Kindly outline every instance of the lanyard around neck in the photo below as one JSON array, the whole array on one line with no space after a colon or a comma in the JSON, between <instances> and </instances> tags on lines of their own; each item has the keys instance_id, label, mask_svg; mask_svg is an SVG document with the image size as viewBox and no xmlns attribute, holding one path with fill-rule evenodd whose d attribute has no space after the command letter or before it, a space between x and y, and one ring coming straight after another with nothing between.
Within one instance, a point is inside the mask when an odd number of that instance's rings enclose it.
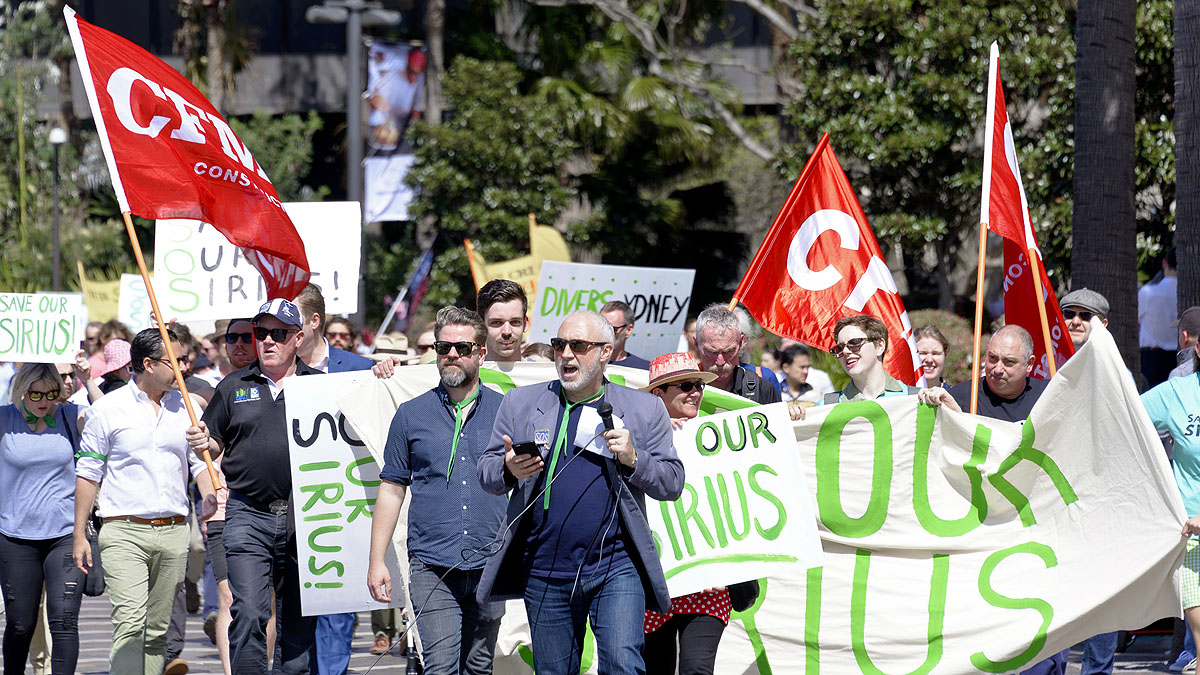
<instances>
[{"instance_id":1,"label":"lanyard around neck","mask_svg":"<svg viewBox=\"0 0 1200 675\"><path fill-rule=\"evenodd\" d=\"M451 402L455 409L455 428L453 437L451 454L446 476L447 483L449 483L453 468L461 432L466 416L465 410L479 395L481 383L472 395L460 402Z\"/></svg>"},{"instance_id":2,"label":"lanyard around neck","mask_svg":"<svg viewBox=\"0 0 1200 675\"><path fill-rule=\"evenodd\" d=\"M550 503L550 495L551 483L554 478L559 456L566 443L566 436L571 412L578 407L594 401L604 395L606 385L603 385L600 391L587 399L572 403L568 401L563 393L564 410L551 456L544 494L543 503L544 510L548 510Z\"/></svg>"}]
</instances>

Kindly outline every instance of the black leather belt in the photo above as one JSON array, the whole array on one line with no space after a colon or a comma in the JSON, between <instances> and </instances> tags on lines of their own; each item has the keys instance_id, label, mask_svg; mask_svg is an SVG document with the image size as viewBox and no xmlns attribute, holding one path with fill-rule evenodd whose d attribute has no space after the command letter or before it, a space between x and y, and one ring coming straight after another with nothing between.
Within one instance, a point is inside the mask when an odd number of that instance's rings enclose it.
<instances>
[{"instance_id":1,"label":"black leather belt","mask_svg":"<svg viewBox=\"0 0 1200 675\"><path fill-rule=\"evenodd\" d=\"M282 515L288 512L289 499L277 499L267 503L255 500L235 490L230 490L229 497L245 504L256 510L268 512L275 515Z\"/></svg>"}]
</instances>

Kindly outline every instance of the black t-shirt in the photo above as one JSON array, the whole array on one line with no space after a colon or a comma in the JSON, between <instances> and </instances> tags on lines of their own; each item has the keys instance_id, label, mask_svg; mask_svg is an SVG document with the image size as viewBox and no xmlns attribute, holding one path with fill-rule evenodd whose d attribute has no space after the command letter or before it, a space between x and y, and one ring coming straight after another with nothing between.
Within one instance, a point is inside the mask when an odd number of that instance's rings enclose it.
<instances>
[{"instance_id":1,"label":"black t-shirt","mask_svg":"<svg viewBox=\"0 0 1200 675\"><path fill-rule=\"evenodd\" d=\"M1047 385L1047 380L1026 377L1026 387L1013 399L1004 399L994 394L987 385L985 377L980 379L977 415L1013 422L1024 422ZM971 395L971 383L967 381L953 386L947 390L963 410L969 412Z\"/></svg>"},{"instance_id":2,"label":"black t-shirt","mask_svg":"<svg viewBox=\"0 0 1200 675\"><path fill-rule=\"evenodd\" d=\"M643 358L632 354L626 353L626 357L622 360L611 362L610 365L615 365L633 368L637 368L646 370L649 368L650 362Z\"/></svg>"},{"instance_id":3,"label":"black t-shirt","mask_svg":"<svg viewBox=\"0 0 1200 675\"><path fill-rule=\"evenodd\" d=\"M222 466L229 488L265 505L277 499L289 499L292 487L287 423L285 411L285 392L281 392L278 398L273 400L268 382L256 361L249 366L230 374L219 383L203 417L211 435L225 446ZM323 373L297 360L295 376L319 375Z\"/></svg>"}]
</instances>

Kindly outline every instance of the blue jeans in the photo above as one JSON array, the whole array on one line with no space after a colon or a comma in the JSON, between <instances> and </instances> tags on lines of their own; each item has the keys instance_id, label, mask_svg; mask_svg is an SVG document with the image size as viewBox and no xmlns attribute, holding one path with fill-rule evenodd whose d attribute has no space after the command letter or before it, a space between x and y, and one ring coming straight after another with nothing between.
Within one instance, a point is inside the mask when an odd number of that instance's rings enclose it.
<instances>
[{"instance_id":1,"label":"blue jeans","mask_svg":"<svg viewBox=\"0 0 1200 675\"><path fill-rule=\"evenodd\" d=\"M586 622L590 620L598 653L598 672L608 675L629 674L645 675L645 667L642 655L645 599L640 576L633 564L626 564L617 569L583 578L576 584L574 579L552 579L530 576L527 582L524 598L532 639L534 668L538 675L573 675L579 673L586 626Z\"/></svg>"},{"instance_id":2,"label":"blue jeans","mask_svg":"<svg viewBox=\"0 0 1200 675\"><path fill-rule=\"evenodd\" d=\"M319 675L342 675L347 672L350 658L354 629L355 614L351 612L318 616L315 631L315 637L317 648L317 671Z\"/></svg>"},{"instance_id":3,"label":"blue jeans","mask_svg":"<svg viewBox=\"0 0 1200 675\"><path fill-rule=\"evenodd\" d=\"M280 656L274 666L279 673L307 675L316 658L315 631L316 618L301 616L300 595L295 532L287 514L273 514L231 494L226 509L226 522L222 537L226 552L229 582L233 596L232 621L229 630L231 673L259 675L268 671L265 644L265 630L271 611L271 588L275 590L277 602L277 640Z\"/></svg>"},{"instance_id":4,"label":"blue jeans","mask_svg":"<svg viewBox=\"0 0 1200 675\"><path fill-rule=\"evenodd\" d=\"M494 651L504 607L503 602L478 603L475 593L483 570L454 570L447 573L447 568L427 565L415 557L410 557L410 596L416 615L416 626L421 642L425 675L490 675L493 669Z\"/></svg>"},{"instance_id":5,"label":"blue jeans","mask_svg":"<svg viewBox=\"0 0 1200 675\"><path fill-rule=\"evenodd\" d=\"M1097 635L1085 641L1084 644L1081 665L1081 675L1110 675L1113 667L1117 638L1116 632Z\"/></svg>"}]
</instances>

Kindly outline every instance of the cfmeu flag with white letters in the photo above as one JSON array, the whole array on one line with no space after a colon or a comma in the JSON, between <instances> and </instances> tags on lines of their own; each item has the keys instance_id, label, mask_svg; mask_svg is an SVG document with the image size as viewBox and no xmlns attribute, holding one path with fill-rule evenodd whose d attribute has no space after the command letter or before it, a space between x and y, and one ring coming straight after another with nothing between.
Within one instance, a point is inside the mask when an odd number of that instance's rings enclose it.
<instances>
[{"instance_id":1,"label":"cfmeu flag with white letters","mask_svg":"<svg viewBox=\"0 0 1200 675\"><path fill-rule=\"evenodd\" d=\"M921 375L921 364L904 304L866 218L825 134L805 167L734 294L761 325L769 331L823 349L831 348L837 340L832 331L838 320L847 315L868 314L881 319L888 329L890 344L883 363L888 373L907 384L915 385Z\"/></svg>"},{"instance_id":2,"label":"cfmeu flag with white letters","mask_svg":"<svg viewBox=\"0 0 1200 675\"><path fill-rule=\"evenodd\" d=\"M209 223L243 252L265 279L269 297L294 298L309 280L309 268L303 244L266 173L208 100L178 72L141 48L116 35L80 20L72 9L64 7L64 13L121 211L153 219L189 218Z\"/></svg>"}]
</instances>

